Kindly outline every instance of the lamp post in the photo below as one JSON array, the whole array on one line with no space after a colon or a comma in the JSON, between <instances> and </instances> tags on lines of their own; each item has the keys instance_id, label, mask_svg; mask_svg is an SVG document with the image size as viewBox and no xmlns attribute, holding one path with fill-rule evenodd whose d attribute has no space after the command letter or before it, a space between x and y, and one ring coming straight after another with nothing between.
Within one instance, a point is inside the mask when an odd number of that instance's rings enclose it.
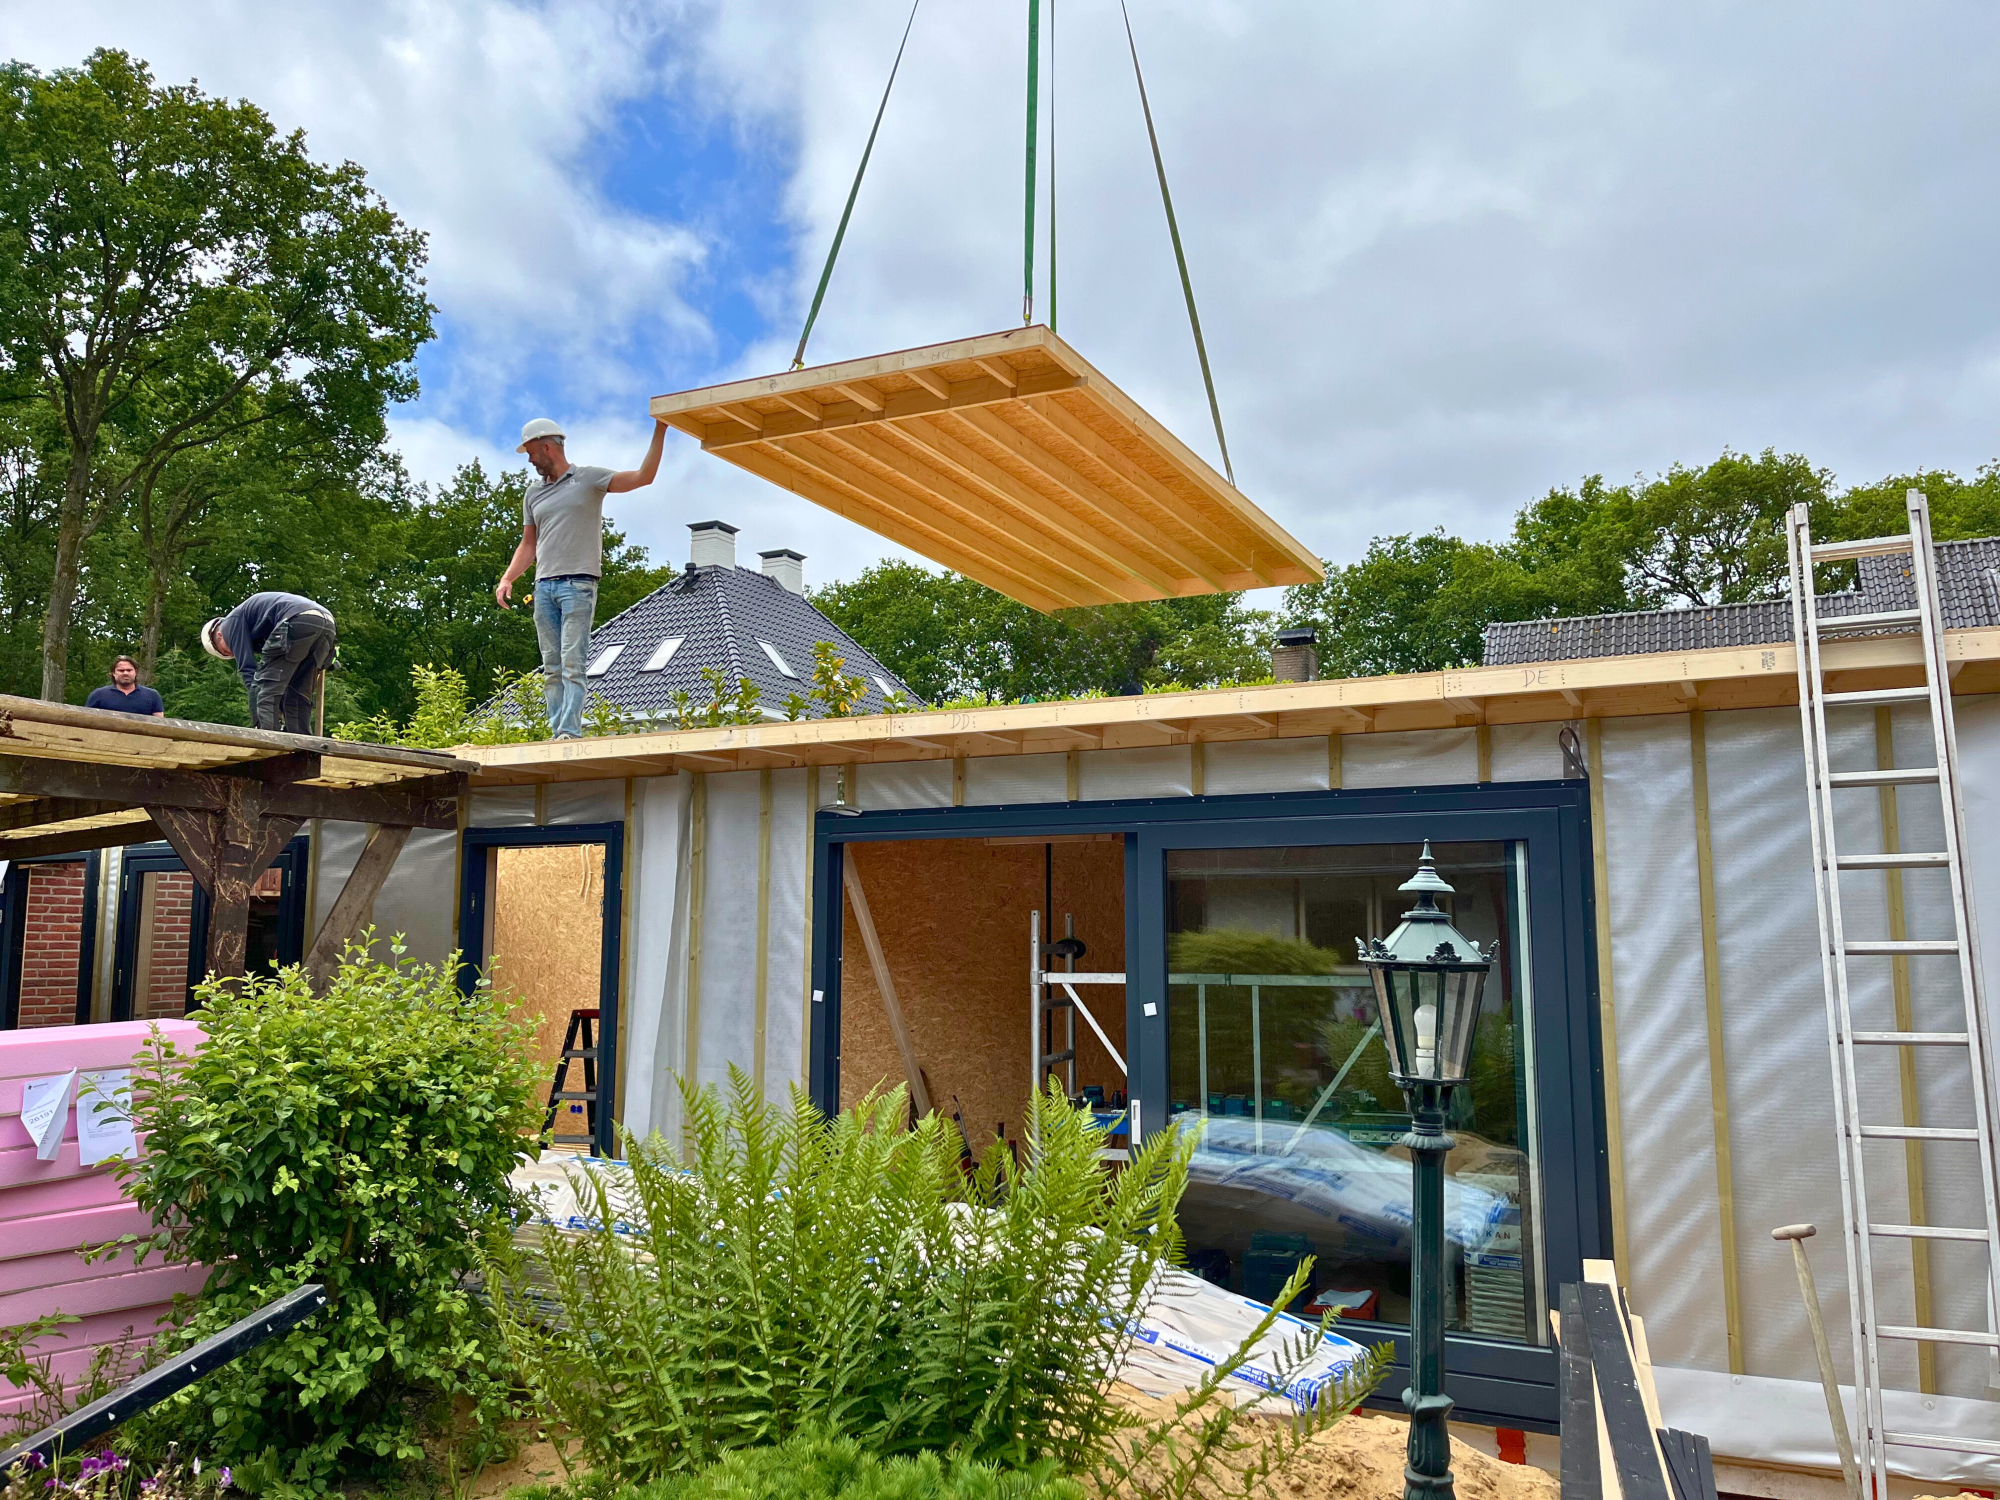
<instances>
[{"instance_id":1,"label":"lamp post","mask_svg":"<svg viewBox=\"0 0 2000 1500\"><path fill-rule=\"evenodd\" d=\"M1406 1467L1406 1500L1449 1500L1453 1492L1446 1421L1453 1404L1443 1393L1444 1207L1444 1158L1454 1142L1444 1131L1452 1089L1466 1080L1484 985L1494 955L1458 933L1435 899L1454 890L1437 872L1428 841L1424 844L1417 873L1399 888L1416 896L1416 903L1386 940L1359 940L1359 959L1369 969L1392 1077L1406 1095L1413 1127L1399 1142L1411 1152L1413 1182L1411 1380L1403 1399L1411 1418Z\"/></svg>"}]
</instances>

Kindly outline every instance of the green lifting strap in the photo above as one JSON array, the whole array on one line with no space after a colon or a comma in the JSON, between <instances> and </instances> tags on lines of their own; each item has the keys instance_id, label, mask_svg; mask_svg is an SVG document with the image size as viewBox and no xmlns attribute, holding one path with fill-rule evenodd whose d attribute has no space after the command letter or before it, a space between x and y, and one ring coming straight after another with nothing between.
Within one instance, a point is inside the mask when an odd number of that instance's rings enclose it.
<instances>
[{"instance_id":1,"label":"green lifting strap","mask_svg":"<svg viewBox=\"0 0 2000 1500\"><path fill-rule=\"evenodd\" d=\"M1028 9L1024 233L1024 288L1022 317L1025 325L1033 323L1033 276L1036 194L1036 153L1038 130L1040 0L1029 0Z\"/></svg>"},{"instance_id":2,"label":"green lifting strap","mask_svg":"<svg viewBox=\"0 0 2000 1500\"><path fill-rule=\"evenodd\" d=\"M806 320L791 368L802 368L808 340L825 296L844 237L886 108L920 1L913 0L912 8L876 115Z\"/></svg>"},{"instance_id":3,"label":"green lifting strap","mask_svg":"<svg viewBox=\"0 0 2000 1500\"><path fill-rule=\"evenodd\" d=\"M1056 0L1048 0L1048 21L1049 61L1048 72L1049 118L1049 181L1050 203L1048 238L1048 323L1052 332L1057 330L1057 129L1056 94Z\"/></svg>"},{"instance_id":4,"label":"green lifting strap","mask_svg":"<svg viewBox=\"0 0 2000 1500\"><path fill-rule=\"evenodd\" d=\"M1126 5L1120 2L1136 79L1172 242L1215 430L1228 481L1233 489L1235 483L1210 367L1163 162Z\"/></svg>"}]
</instances>

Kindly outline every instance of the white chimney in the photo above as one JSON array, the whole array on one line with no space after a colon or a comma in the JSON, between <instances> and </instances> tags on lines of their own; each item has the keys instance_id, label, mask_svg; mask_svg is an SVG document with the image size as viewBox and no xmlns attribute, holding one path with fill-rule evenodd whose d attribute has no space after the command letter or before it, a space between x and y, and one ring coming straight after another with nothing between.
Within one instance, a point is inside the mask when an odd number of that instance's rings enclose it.
<instances>
[{"instance_id":1,"label":"white chimney","mask_svg":"<svg viewBox=\"0 0 2000 1500\"><path fill-rule=\"evenodd\" d=\"M740 528L718 521L690 524L691 538L690 563L695 566L735 566L735 536Z\"/></svg>"},{"instance_id":2,"label":"white chimney","mask_svg":"<svg viewBox=\"0 0 2000 1500\"><path fill-rule=\"evenodd\" d=\"M774 580L786 589L796 594L803 594L803 570L804 554L791 549L775 549L759 553L764 575Z\"/></svg>"}]
</instances>

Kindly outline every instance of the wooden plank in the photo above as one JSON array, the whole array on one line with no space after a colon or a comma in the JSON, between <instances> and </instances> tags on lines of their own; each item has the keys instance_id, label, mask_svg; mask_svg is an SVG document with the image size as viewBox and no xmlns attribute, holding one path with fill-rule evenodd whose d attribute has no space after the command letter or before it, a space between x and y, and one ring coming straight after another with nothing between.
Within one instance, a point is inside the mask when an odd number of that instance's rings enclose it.
<instances>
[{"instance_id":1,"label":"wooden plank","mask_svg":"<svg viewBox=\"0 0 2000 1500\"><path fill-rule=\"evenodd\" d=\"M24 797L0 807L0 831L11 832L43 825L74 822L125 812L129 809L129 803L112 800L91 800L62 797Z\"/></svg>"},{"instance_id":2,"label":"wooden plank","mask_svg":"<svg viewBox=\"0 0 2000 1500\"><path fill-rule=\"evenodd\" d=\"M0 754L0 791L32 796L115 803L129 809L136 805L163 806L218 812L226 799L225 782L198 772L144 769Z\"/></svg>"},{"instance_id":3,"label":"wooden plank","mask_svg":"<svg viewBox=\"0 0 2000 1500\"><path fill-rule=\"evenodd\" d=\"M346 943L358 932L369 910L413 830L407 825L378 825L370 828L367 842L310 947L304 965L314 989L323 989L338 964Z\"/></svg>"},{"instance_id":4,"label":"wooden plank","mask_svg":"<svg viewBox=\"0 0 2000 1500\"><path fill-rule=\"evenodd\" d=\"M706 451L736 462L733 450L760 442L855 426L890 424L911 416L932 415L1012 402L1034 395L1057 394L1078 389L1079 378L1051 370L1026 377L1018 387L1011 388L988 376L950 384L944 398L917 387L885 397L867 387L841 385L816 394L828 397L816 422L790 412L768 415L759 429L753 429L718 407L712 409L721 422L696 422L691 434L699 439Z\"/></svg>"},{"instance_id":5,"label":"wooden plank","mask_svg":"<svg viewBox=\"0 0 2000 1500\"><path fill-rule=\"evenodd\" d=\"M164 834L143 809L131 809L116 816L81 826L58 827L43 831L20 834L0 839L0 860L11 861L75 853L154 841Z\"/></svg>"},{"instance_id":6,"label":"wooden plank","mask_svg":"<svg viewBox=\"0 0 2000 1500\"><path fill-rule=\"evenodd\" d=\"M1590 1367L1589 1342L1583 1326L1580 1297L1576 1283L1561 1285L1559 1292L1560 1311L1551 1315L1558 1328L1558 1357L1560 1456L1561 1500L1600 1500L1600 1474L1595 1392Z\"/></svg>"},{"instance_id":7,"label":"wooden plank","mask_svg":"<svg viewBox=\"0 0 2000 1500\"><path fill-rule=\"evenodd\" d=\"M855 860L856 846L850 844L843 850L843 884L854 911L858 928L872 968L894 1042L903 1065L912 1103L919 1118L932 1113L932 1102L896 993L893 980L868 905Z\"/></svg>"},{"instance_id":8,"label":"wooden plank","mask_svg":"<svg viewBox=\"0 0 2000 1500\"><path fill-rule=\"evenodd\" d=\"M732 460L749 471L961 573L1046 612L1067 607L1079 601L1057 597L1033 573L1001 571L943 541L940 533L916 528L880 510L873 502L829 481L785 463L772 451L746 451L732 456Z\"/></svg>"},{"instance_id":9,"label":"wooden plank","mask_svg":"<svg viewBox=\"0 0 2000 1500\"><path fill-rule=\"evenodd\" d=\"M1622 1500L1670 1500L1663 1460L1638 1379L1628 1335L1613 1289L1588 1281L1577 1286L1584 1331L1587 1336L1601 1427L1608 1436L1613 1467L1604 1473L1608 1495L1613 1477Z\"/></svg>"}]
</instances>

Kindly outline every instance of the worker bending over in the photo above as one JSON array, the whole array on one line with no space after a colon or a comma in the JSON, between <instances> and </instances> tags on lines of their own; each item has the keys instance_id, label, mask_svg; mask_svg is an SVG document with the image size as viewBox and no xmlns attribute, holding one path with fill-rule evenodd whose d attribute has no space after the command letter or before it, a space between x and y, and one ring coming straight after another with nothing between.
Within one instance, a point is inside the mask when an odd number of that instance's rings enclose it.
<instances>
[{"instance_id":1,"label":"worker bending over","mask_svg":"<svg viewBox=\"0 0 2000 1500\"><path fill-rule=\"evenodd\" d=\"M536 568L533 608L544 677L545 701L554 739L580 738L586 697L585 675L602 564L604 497L652 484L662 455L665 422L657 420L651 443L638 469L622 471L572 465L565 456L563 431L552 419L540 418L525 423L517 452L526 454L540 479L524 495L522 537L494 592L500 608L510 608L512 584L532 563Z\"/></svg>"},{"instance_id":2,"label":"worker bending over","mask_svg":"<svg viewBox=\"0 0 2000 1500\"><path fill-rule=\"evenodd\" d=\"M253 722L257 728L298 733L313 733L315 695L323 673L334 652L337 632L332 614L324 606L304 596L276 591L255 593L224 616L209 620L201 629L202 645L212 657L235 661L247 689Z\"/></svg>"}]
</instances>

